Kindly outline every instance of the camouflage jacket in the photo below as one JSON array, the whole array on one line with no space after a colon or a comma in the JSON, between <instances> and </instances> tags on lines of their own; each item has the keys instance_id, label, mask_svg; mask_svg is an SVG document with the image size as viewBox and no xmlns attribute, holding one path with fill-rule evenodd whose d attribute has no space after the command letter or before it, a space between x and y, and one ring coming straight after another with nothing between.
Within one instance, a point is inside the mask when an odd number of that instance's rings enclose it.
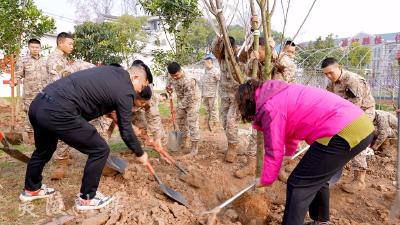
<instances>
[{"instance_id":1,"label":"camouflage jacket","mask_svg":"<svg viewBox=\"0 0 400 225\"><path fill-rule=\"evenodd\" d=\"M199 103L201 99L201 94L197 79L191 78L186 74L182 78L178 80L170 79L168 85L172 85L174 88L176 93L177 99L177 108L184 109L190 107L192 107Z\"/></svg>"},{"instance_id":2,"label":"camouflage jacket","mask_svg":"<svg viewBox=\"0 0 400 225\"><path fill-rule=\"evenodd\" d=\"M48 77L46 69L46 64L44 58L41 57L35 58L30 55L26 55L28 56L20 57L16 64L15 68L16 82L17 84L22 78L24 81L24 89L23 87L24 94L24 98L33 99L46 85Z\"/></svg>"},{"instance_id":3,"label":"camouflage jacket","mask_svg":"<svg viewBox=\"0 0 400 225\"><path fill-rule=\"evenodd\" d=\"M396 138L397 134L398 124L396 116L389 112L379 110L375 110L375 118L373 122L375 127L375 134L374 141L372 147L376 151L384 142L387 138Z\"/></svg>"},{"instance_id":4,"label":"camouflage jacket","mask_svg":"<svg viewBox=\"0 0 400 225\"><path fill-rule=\"evenodd\" d=\"M214 55L218 60L220 67L220 78L219 91L220 97L224 98L229 97L234 97L237 89L238 89L239 83L234 79L232 74L234 70L231 65L227 60L227 57L224 52L223 43L221 38L215 38L212 44L211 49L211 50Z\"/></svg>"},{"instance_id":5,"label":"camouflage jacket","mask_svg":"<svg viewBox=\"0 0 400 225\"><path fill-rule=\"evenodd\" d=\"M133 118L142 120L145 119L145 121L133 121L133 123L138 122L142 123L140 124L145 124L148 131L152 134L153 138L157 140L158 139L163 140L161 139L165 138L165 133L163 127L159 110L158 106L159 104L159 98L157 94L153 93L149 105L147 105L143 108L133 110L133 114L142 114L138 116L134 116Z\"/></svg>"},{"instance_id":6,"label":"camouflage jacket","mask_svg":"<svg viewBox=\"0 0 400 225\"><path fill-rule=\"evenodd\" d=\"M357 74L350 72L351 71L342 70L342 73L338 81L329 83L326 89L329 91L334 93L349 101L358 106L367 114L372 121L375 117L375 101L372 95L369 85L365 79Z\"/></svg>"},{"instance_id":7,"label":"camouflage jacket","mask_svg":"<svg viewBox=\"0 0 400 225\"><path fill-rule=\"evenodd\" d=\"M96 66L92 64L87 62L81 61L77 61L71 64L69 63L67 58L62 51L57 48L56 48L49 56L46 63L47 71L49 75L49 79L48 83L51 83L55 81L71 74L80 70L91 68Z\"/></svg>"},{"instance_id":8,"label":"camouflage jacket","mask_svg":"<svg viewBox=\"0 0 400 225\"><path fill-rule=\"evenodd\" d=\"M215 97L218 87L218 83L220 79L220 74L218 70L218 69L214 68L208 69L206 67L204 75L201 78L201 85L202 97Z\"/></svg>"},{"instance_id":9,"label":"camouflage jacket","mask_svg":"<svg viewBox=\"0 0 400 225\"><path fill-rule=\"evenodd\" d=\"M233 68L229 68L231 67L229 63L225 60L220 60L219 62L221 73L219 88L220 96L224 98L225 97L234 97L237 90L239 86L239 83L235 80L234 79L230 71L233 71Z\"/></svg>"},{"instance_id":10,"label":"camouflage jacket","mask_svg":"<svg viewBox=\"0 0 400 225\"><path fill-rule=\"evenodd\" d=\"M273 63L274 67L273 72L272 79L277 80L282 80L287 82L288 83L295 83L296 73L297 67L295 63L286 53L282 53L279 57L273 57Z\"/></svg>"}]
</instances>

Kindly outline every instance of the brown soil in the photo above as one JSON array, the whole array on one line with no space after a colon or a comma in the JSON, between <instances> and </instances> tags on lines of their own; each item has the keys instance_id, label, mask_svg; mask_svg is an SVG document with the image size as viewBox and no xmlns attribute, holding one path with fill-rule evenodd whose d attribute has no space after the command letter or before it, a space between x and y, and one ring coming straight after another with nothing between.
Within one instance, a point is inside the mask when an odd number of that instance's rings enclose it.
<instances>
[{"instance_id":1,"label":"brown soil","mask_svg":"<svg viewBox=\"0 0 400 225\"><path fill-rule=\"evenodd\" d=\"M74 151L73 158L73 164L68 171L68 177L60 181L51 181L49 175L52 165L47 166L44 171L44 183L54 188L62 194L52 203L62 205L62 210L57 213L46 213L46 204L50 201L42 200L34 202L32 211L37 217L21 211L21 205L17 199L22 187L25 170L25 165L12 159L4 154L0 153L0 224L83 224L90 225L113 224L154 225L188 225L205 224L201 214L217 206L251 183L254 178L248 177L239 180L233 176L234 171L247 163L247 157L243 155L239 156L236 163L230 164L223 162L225 150L227 146L225 137L222 130L211 132L203 128L201 133L202 137L199 148L199 155L191 159L177 160L190 171L189 176L182 176L176 168L157 158L152 158L151 162L162 180L169 187L179 192L187 198L190 208L182 206L172 201L161 192L158 184L143 166L139 165L129 151L116 153L131 164L124 175L103 176L98 190L107 195L113 195L115 199L112 204L103 209L86 212L77 212L73 209L74 199L79 190L82 173L86 156ZM389 210L393 202L395 190L394 182L395 178L395 148L387 148L385 156L374 156L369 159L370 167L368 171L366 190L352 195L342 192L339 186L344 182L351 180L351 172L347 167L344 176L337 186L331 189L331 220L333 224L342 225L370 224L368 225L382 224L386 225L400 224L400 220L390 222L388 218ZM284 210L286 187L284 183L278 181L263 191L252 191L219 212L213 223L217 225L237 225L280 224ZM9 116L0 112L0 127L9 122L3 119ZM182 152L174 152L173 157L182 156ZM297 163L289 162L287 166L292 167ZM245 149L245 145L241 144L240 149ZM163 123L168 125L168 119Z\"/></svg>"}]
</instances>

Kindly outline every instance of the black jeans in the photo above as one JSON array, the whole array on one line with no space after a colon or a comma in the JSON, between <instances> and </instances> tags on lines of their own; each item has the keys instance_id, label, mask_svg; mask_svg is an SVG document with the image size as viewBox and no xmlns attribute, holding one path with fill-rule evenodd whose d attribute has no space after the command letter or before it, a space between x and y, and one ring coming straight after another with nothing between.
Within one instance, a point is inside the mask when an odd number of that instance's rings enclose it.
<instances>
[{"instance_id":1,"label":"black jeans","mask_svg":"<svg viewBox=\"0 0 400 225\"><path fill-rule=\"evenodd\" d=\"M58 140L62 140L67 144L88 156L84 171L80 193L82 198L91 199L95 196L100 180L102 172L107 160L110 150L105 140L100 136L95 128L91 125L79 114L79 110L75 108L66 106L58 103L57 99L45 94L39 94L31 104L29 112L29 118L34 130L35 146L36 148L27 166L25 182L25 189L31 191L38 190L41 186L43 168L51 158L56 149Z\"/></svg>"},{"instance_id":2,"label":"black jeans","mask_svg":"<svg viewBox=\"0 0 400 225\"><path fill-rule=\"evenodd\" d=\"M345 166L349 161L362 151L368 147L372 140L374 134L371 134L356 146L352 150L344 139L336 135L332 138L327 146L314 142L289 177L287 184L287 196L285 210L282 225L303 225L305 216L308 209L311 219L324 222L329 221L329 187L328 182L335 173Z\"/></svg>"}]
</instances>

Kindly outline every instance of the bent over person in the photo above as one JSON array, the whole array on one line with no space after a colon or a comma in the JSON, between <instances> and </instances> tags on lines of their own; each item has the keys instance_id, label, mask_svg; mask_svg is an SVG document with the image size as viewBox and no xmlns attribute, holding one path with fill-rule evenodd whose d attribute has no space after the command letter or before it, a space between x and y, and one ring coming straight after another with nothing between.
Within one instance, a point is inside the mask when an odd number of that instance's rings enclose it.
<instances>
[{"instance_id":1,"label":"bent over person","mask_svg":"<svg viewBox=\"0 0 400 225\"><path fill-rule=\"evenodd\" d=\"M271 185L278 177L284 156L292 156L296 151L300 141L304 140L311 146L291 174L287 182L287 192L285 210L282 225L303 225L307 210L314 221L312 224L329 224L329 186L328 181L352 159L366 148L372 142L374 127L372 122L360 108L334 94L317 88L271 80L264 83L256 80L250 80L240 86L236 94L236 99L243 121L253 121L253 127L264 133L264 157L260 185L265 186Z\"/></svg>"},{"instance_id":2,"label":"bent over person","mask_svg":"<svg viewBox=\"0 0 400 225\"><path fill-rule=\"evenodd\" d=\"M54 193L54 189L42 185L42 172L45 165L51 158L56 149L59 139L88 156L83 175L80 194L75 204L78 210L85 210L102 208L112 201L112 197L106 197L97 191L101 175L109 154L110 150L106 142L89 122L92 120L115 110L117 115L119 128L121 136L126 145L135 153L141 163L147 163L147 154L143 151L139 142L133 131L131 123L131 112L134 100L144 87L152 82L152 77L148 75L142 66L136 64L127 71L120 67L107 66L89 69L74 73L49 85L35 98L30 107L29 118L34 130L36 147L27 166L24 191L20 195L20 201L30 201L40 198L45 198Z\"/></svg>"}]
</instances>

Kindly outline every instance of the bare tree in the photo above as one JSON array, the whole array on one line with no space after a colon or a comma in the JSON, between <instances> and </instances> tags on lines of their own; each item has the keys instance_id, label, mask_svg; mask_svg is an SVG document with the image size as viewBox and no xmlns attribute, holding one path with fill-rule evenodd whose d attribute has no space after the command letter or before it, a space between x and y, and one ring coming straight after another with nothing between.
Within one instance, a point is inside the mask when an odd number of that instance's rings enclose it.
<instances>
[{"instance_id":1,"label":"bare tree","mask_svg":"<svg viewBox=\"0 0 400 225\"><path fill-rule=\"evenodd\" d=\"M223 11L223 7L222 0L203 0L204 3L212 14L214 15L219 25L220 33L221 33L225 48L224 47L225 55L228 55L228 60L231 64L234 70L235 71L231 71L234 79L239 83L242 83L242 72L240 69L233 51L233 49L230 43L228 34L227 29L227 27Z\"/></svg>"}]
</instances>

